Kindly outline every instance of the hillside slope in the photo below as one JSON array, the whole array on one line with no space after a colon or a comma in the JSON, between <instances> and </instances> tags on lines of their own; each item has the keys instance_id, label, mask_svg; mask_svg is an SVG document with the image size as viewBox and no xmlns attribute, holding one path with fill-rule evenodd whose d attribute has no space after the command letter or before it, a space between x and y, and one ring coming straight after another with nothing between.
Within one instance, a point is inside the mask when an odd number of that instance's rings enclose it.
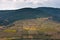
<instances>
[{"instance_id":1,"label":"hillside slope","mask_svg":"<svg viewBox=\"0 0 60 40\"><path fill-rule=\"evenodd\" d=\"M39 7L41 8L26 8L15 10L7 10L3 11L5 10L1 11L0 12L0 25L2 25L6 26L13 23L14 22L18 20L33 19L38 18L48 17L52 17L52 20L56 21L60 21L60 9L56 8L43 7Z\"/></svg>"},{"instance_id":2,"label":"hillside slope","mask_svg":"<svg viewBox=\"0 0 60 40\"><path fill-rule=\"evenodd\" d=\"M46 39L51 40L60 40L60 23L57 23L53 21L48 19L49 18L35 18L37 19L32 19L20 20L13 23L13 25L6 27L8 28L2 29L0 27L0 38L4 38L2 39L6 38L4 39L8 38L7 39L9 38L13 40L13 39L17 39L18 40L18 39L22 40L23 37L23 40L29 40L30 39L35 40L39 39L38 40L42 39L43 40L48 40Z\"/></svg>"}]
</instances>

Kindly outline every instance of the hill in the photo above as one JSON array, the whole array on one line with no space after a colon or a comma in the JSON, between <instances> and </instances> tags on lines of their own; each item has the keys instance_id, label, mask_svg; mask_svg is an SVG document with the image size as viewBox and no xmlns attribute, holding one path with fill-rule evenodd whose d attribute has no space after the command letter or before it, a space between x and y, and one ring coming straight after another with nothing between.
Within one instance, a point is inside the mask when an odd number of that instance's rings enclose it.
<instances>
[{"instance_id":1,"label":"hill","mask_svg":"<svg viewBox=\"0 0 60 40\"><path fill-rule=\"evenodd\" d=\"M39 39L44 40L60 40L60 9L58 8L42 7L38 7L40 8L26 8L15 10L1 10L0 13L0 39L4 40L2 39L6 40L4 39L8 40L6 39L11 40L32 40L30 39L34 40L38 40L36 39L41 40Z\"/></svg>"},{"instance_id":2,"label":"hill","mask_svg":"<svg viewBox=\"0 0 60 40\"><path fill-rule=\"evenodd\" d=\"M15 10L1 10L0 13L0 25L6 26L13 23L14 22L18 20L33 19L38 18L40 18L47 17L52 17L52 20L57 21L59 22L60 20L60 9L59 8L55 8L45 7L40 7L38 8L26 8ZM51 18L50 18L50 19L51 19Z\"/></svg>"},{"instance_id":3,"label":"hill","mask_svg":"<svg viewBox=\"0 0 60 40\"><path fill-rule=\"evenodd\" d=\"M57 23L53 21L48 19L49 18L35 18L37 19L32 19L20 20L13 23L13 25L11 25L3 29L0 27L0 39L2 39L6 40L4 39L9 40L19 40L17 39L22 40L28 40L32 39L33 40L38 40L36 39L41 40L39 39L46 40L60 40L60 23Z\"/></svg>"}]
</instances>

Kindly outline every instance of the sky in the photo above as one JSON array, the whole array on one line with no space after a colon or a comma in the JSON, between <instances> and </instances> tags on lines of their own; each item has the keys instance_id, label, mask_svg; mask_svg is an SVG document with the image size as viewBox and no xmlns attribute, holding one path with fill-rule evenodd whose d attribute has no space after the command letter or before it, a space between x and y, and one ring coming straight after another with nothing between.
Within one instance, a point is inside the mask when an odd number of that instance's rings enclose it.
<instances>
[{"instance_id":1,"label":"sky","mask_svg":"<svg viewBox=\"0 0 60 40\"><path fill-rule=\"evenodd\" d=\"M40 7L51 7L60 8L60 0L0 0L0 10L12 10L19 9L27 7L35 8Z\"/></svg>"}]
</instances>

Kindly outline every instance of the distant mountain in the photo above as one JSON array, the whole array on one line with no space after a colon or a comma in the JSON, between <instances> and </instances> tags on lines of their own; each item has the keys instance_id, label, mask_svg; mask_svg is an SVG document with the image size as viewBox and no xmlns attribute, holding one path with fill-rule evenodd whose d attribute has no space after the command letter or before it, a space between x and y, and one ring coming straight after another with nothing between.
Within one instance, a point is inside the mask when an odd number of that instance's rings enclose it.
<instances>
[{"instance_id":1,"label":"distant mountain","mask_svg":"<svg viewBox=\"0 0 60 40\"><path fill-rule=\"evenodd\" d=\"M56 21L60 21L60 8L56 8L46 7L41 7L37 8L24 8L16 10L0 10L0 25L4 25L5 26L14 22L18 20L19 20L32 19L45 17L52 17L52 20Z\"/></svg>"}]
</instances>

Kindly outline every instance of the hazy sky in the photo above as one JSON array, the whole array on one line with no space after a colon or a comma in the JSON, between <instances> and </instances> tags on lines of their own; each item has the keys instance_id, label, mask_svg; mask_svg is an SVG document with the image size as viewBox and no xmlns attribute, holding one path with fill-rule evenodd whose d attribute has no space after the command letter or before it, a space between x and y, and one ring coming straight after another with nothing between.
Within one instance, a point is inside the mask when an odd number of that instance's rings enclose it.
<instances>
[{"instance_id":1,"label":"hazy sky","mask_svg":"<svg viewBox=\"0 0 60 40\"><path fill-rule=\"evenodd\" d=\"M5 10L18 9L28 7L36 8L37 7L55 7L60 8L60 0L0 0L0 10Z\"/></svg>"}]
</instances>

